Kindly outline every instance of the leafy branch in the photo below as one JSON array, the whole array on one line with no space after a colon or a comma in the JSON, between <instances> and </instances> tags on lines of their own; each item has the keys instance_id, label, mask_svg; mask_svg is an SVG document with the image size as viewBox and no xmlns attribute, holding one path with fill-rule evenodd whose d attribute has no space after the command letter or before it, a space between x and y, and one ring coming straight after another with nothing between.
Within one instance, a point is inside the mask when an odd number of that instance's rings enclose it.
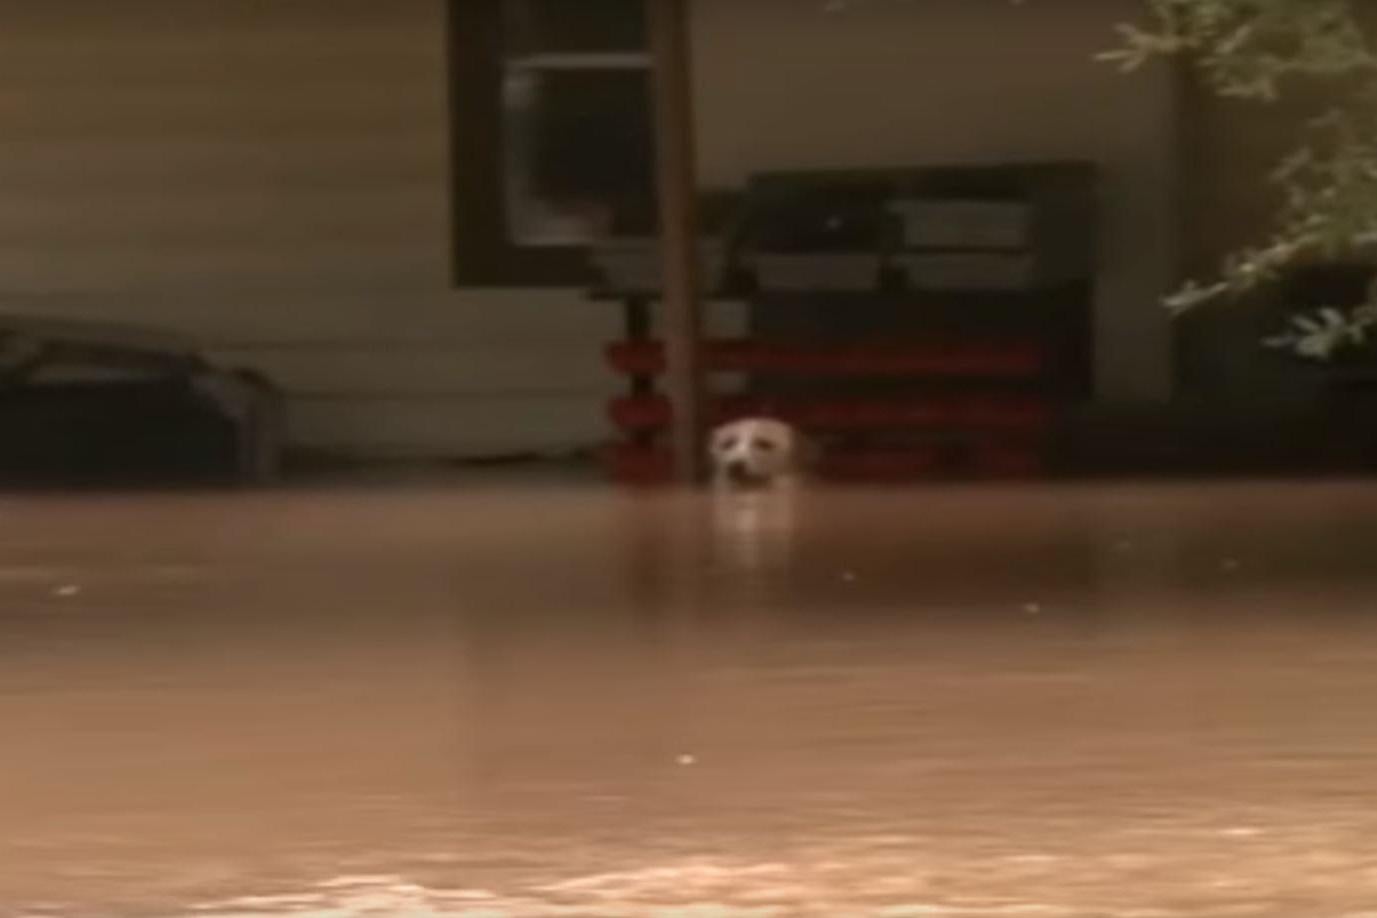
<instances>
[{"instance_id":1,"label":"leafy branch","mask_svg":"<svg viewBox=\"0 0 1377 918\"><path fill-rule=\"evenodd\" d=\"M1300 145L1271 173L1270 182L1282 189L1283 199L1271 237L1226 258L1215 278L1207 282L1191 281L1166 300L1176 314L1218 299L1246 294L1278 279L1287 269L1313 261L1347 259L1372 260L1377 242L1377 55L1356 17L1352 0L1146 0L1150 16L1144 24L1120 26L1122 46L1099 57L1131 71L1158 57L1179 56L1188 59L1206 86L1221 97L1260 102L1277 100L1289 80L1324 81L1337 92L1337 106L1308 124ZM1327 359L1340 347L1364 342L1367 331L1377 325L1377 290L1369 290L1367 302L1356 307L1328 307L1294 318L1288 330L1266 342L1314 359Z\"/></svg>"}]
</instances>

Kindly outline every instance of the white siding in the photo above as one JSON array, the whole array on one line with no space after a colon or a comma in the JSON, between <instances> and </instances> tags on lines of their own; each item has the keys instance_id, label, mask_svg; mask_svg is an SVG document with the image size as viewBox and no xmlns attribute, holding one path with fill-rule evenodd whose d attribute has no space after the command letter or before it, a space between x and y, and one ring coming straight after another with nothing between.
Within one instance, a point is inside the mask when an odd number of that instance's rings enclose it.
<instances>
[{"instance_id":1,"label":"white siding","mask_svg":"<svg viewBox=\"0 0 1377 918\"><path fill-rule=\"evenodd\" d=\"M455 291L448 289L448 174L443 1L422 0L0 0L0 310L148 321L199 334L218 357L267 370L290 390L293 439L308 446L409 455L459 454L579 446L604 436L601 403L617 384L600 366L601 345L619 328L614 308L585 302L575 291ZM1101 328L1102 390L1115 396L1160 394L1166 374L1165 335L1154 300L1171 259L1170 198L1173 109L1165 77L1123 80L1086 60L1130 1L1045 0L1019 8L960 0L872 2L841 18L797 0L699 0L696 18L704 172L712 180L735 180L756 168L1061 155L1097 157L1109 167L1110 206Z\"/></svg>"},{"instance_id":2,"label":"white siding","mask_svg":"<svg viewBox=\"0 0 1377 918\"><path fill-rule=\"evenodd\" d=\"M587 303L574 293L448 290L448 170L443 8L439 0L65 0L42 4L5 0L0 13L0 310L148 321L199 335L217 358L267 371L289 391L292 438L299 444L364 453L465 454L578 446L602 436L600 405L614 383L600 366L600 342L616 333L618 319L612 308Z\"/></svg>"}]
</instances>

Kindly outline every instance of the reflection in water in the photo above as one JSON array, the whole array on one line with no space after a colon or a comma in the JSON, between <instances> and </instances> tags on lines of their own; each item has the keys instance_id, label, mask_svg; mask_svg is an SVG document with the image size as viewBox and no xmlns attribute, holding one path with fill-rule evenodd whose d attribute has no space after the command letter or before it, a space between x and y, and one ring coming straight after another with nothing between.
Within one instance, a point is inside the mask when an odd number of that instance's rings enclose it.
<instances>
[{"instance_id":1,"label":"reflection in water","mask_svg":"<svg viewBox=\"0 0 1377 918\"><path fill-rule=\"evenodd\" d=\"M1006 488L716 497L544 488L0 502L0 721L7 729L0 769L0 913L43 915L561 915L1360 916L1377 907L1377 816L1368 804L1377 760L1377 566L1377 490L1363 485Z\"/></svg>"}]
</instances>

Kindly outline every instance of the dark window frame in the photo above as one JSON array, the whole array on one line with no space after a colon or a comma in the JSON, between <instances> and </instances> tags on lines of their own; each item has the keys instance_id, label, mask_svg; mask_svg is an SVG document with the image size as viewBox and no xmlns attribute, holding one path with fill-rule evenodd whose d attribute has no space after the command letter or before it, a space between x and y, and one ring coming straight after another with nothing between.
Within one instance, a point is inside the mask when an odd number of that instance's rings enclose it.
<instances>
[{"instance_id":1,"label":"dark window frame","mask_svg":"<svg viewBox=\"0 0 1377 918\"><path fill-rule=\"evenodd\" d=\"M500 287L565 287L586 285L593 279L585 245L523 245L513 241L505 196L506 156L502 100L505 44L503 0L448 0L446 29L448 68L452 282L458 286Z\"/></svg>"}]
</instances>

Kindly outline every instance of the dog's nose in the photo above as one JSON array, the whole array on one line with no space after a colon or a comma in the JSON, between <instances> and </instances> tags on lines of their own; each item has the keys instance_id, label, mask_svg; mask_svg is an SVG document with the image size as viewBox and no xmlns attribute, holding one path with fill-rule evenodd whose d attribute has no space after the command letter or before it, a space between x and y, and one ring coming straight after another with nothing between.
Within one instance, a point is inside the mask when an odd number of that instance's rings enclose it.
<instances>
[{"instance_id":1,"label":"dog's nose","mask_svg":"<svg viewBox=\"0 0 1377 918\"><path fill-rule=\"evenodd\" d=\"M748 465L742 460L738 459L734 459L726 462L725 469L728 475L737 478L746 476L749 471Z\"/></svg>"}]
</instances>

